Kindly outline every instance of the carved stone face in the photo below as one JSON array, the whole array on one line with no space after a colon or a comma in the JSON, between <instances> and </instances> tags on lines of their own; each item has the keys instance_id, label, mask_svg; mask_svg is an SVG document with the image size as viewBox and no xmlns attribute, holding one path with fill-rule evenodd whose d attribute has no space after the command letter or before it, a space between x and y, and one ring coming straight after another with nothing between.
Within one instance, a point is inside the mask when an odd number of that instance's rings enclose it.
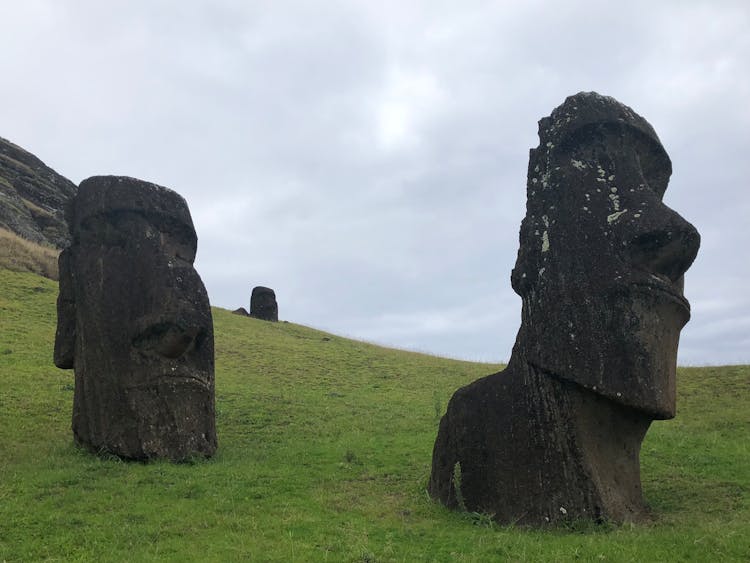
<instances>
[{"instance_id":1,"label":"carved stone face","mask_svg":"<svg viewBox=\"0 0 750 563\"><path fill-rule=\"evenodd\" d=\"M255 286L252 291L250 308L250 316L263 320L274 321L278 321L278 308L275 293L272 289L260 286Z\"/></svg>"},{"instance_id":2,"label":"carved stone face","mask_svg":"<svg viewBox=\"0 0 750 563\"><path fill-rule=\"evenodd\" d=\"M211 455L216 447L214 404L214 362L212 320L206 290L193 266L197 241L187 205L181 197L171 190L127 177L94 177L83 182L73 203L71 226L73 243L61 256L61 290L58 308L59 318L55 361L59 367L75 367L76 376L73 427L77 441L95 450L103 449L127 458L165 457L178 460L193 455Z\"/></svg>"},{"instance_id":3,"label":"carved stone face","mask_svg":"<svg viewBox=\"0 0 750 563\"><path fill-rule=\"evenodd\" d=\"M679 332L691 315L688 302L683 296L683 275L697 255L700 238L694 227L661 201L671 173L671 162L650 125L628 107L601 95L583 93L573 96L540 123L540 147L532 150L529 164L527 214L521 227L521 246L512 278L514 288L523 299L522 343L527 360L543 370L579 384L620 403L648 412L655 418L671 418L675 412L675 373Z\"/></svg>"}]
</instances>

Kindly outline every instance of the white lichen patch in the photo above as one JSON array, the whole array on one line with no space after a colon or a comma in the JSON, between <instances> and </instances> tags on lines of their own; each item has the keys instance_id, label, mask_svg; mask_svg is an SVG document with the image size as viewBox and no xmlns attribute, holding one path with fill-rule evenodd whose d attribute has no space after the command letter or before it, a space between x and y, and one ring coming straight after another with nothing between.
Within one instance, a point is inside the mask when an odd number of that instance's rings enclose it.
<instances>
[{"instance_id":1,"label":"white lichen patch","mask_svg":"<svg viewBox=\"0 0 750 563\"><path fill-rule=\"evenodd\" d=\"M615 193L610 193L609 196L610 201L611 199L612 205L613 207L616 212L620 210L620 201L619 196Z\"/></svg>"},{"instance_id":2,"label":"white lichen patch","mask_svg":"<svg viewBox=\"0 0 750 563\"><path fill-rule=\"evenodd\" d=\"M619 219L619 217L628 211L626 208L625 210L619 211L618 211L607 216L607 223L610 224Z\"/></svg>"},{"instance_id":3,"label":"white lichen patch","mask_svg":"<svg viewBox=\"0 0 750 563\"><path fill-rule=\"evenodd\" d=\"M600 166L602 165L597 165L597 172L599 176L603 178L607 175L605 170Z\"/></svg>"},{"instance_id":4,"label":"white lichen patch","mask_svg":"<svg viewBox=\"0 0 750 563\"><path fill-rule=\"evenodd\" d=\"M585 163L582 161L574 159L571 159L571 165L575 168L579 170L583 170L587 167Z\"/></svg>"},{"instance_id":5,"label":"white lichen patch","mask_svg":"<svg viewBox=\"0 0 750 563\"><path fill-rule=\"evenodd\" d=\"M547 252L549 249L549 234L546 228L542 234L542 252ZM545 227L549 228L549 219L546 215L542 215L542 221Z\"/></svg>"},{"instance_id":6,"label":"white lichen patch","mask_svg":"<svg viewBox=\"0 0 750 563\"><path fill-rule=\"evenodd\" d=\"M543 267L539 270L538 275L541 278L544 273L546 269L546 268Z\"/></svg>"},{"instance_id":7,"label":"white lichen patch","mask_svg":"<svg viewBox=\"0 0 750 563\"><path fill-rule=\"evenodd\" d=\"M615 175L610 175L608 178L609 181L614 181L615 179Z\"/></svg>"}]
</instances>

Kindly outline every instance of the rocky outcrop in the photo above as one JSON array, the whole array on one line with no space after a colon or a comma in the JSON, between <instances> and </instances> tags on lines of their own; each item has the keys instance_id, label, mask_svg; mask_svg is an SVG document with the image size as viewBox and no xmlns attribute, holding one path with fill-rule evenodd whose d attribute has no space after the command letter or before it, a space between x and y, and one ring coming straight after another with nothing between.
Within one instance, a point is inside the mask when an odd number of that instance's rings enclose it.
<instances>
[{"instance_id":1,"label":"rocky outcrop","mask_svg":"<svg viewBox=\"0 0 750 563\"><path fill-rule=\"evenodd\" d=\"M31 242L62 248L69 242L68 228L63 213L66 202L75 195L77 189L74 184L47 166L35 156L7 140L0 138L0 227L8 230Z\"/></svg>"}]
</instances>

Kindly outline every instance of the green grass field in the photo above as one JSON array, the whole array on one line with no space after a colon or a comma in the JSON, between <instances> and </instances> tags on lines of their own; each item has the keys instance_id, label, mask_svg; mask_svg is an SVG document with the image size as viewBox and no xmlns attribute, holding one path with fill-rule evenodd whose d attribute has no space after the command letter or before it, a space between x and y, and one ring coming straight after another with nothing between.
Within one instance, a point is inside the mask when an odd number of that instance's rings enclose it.
<instances>
[{"instance_id":1,"label":"green grass field","mask_svg":"<svg viewBox=\"0 0 750 563\"><path fill-rule=\"evenodd\" d=\"M483 515L451 512L432 502L425 493L436 426L454 389L494 370L499 366L455 361L378 347L288 323L265 323L214 309L219 450L215 459L178 465L162 462L143 464L96 457L74 448L70 426L74 374L56 369L52 363L57 283L34 275L0 270L0 561L362 561L750 561L750 366L679 369L678 418L653 424L642 449L642 474L645 496L653 512L653 521L642 525L610 526L571 522L568 526L539 530L496 526Z\"/></svg>"}]
</instances>

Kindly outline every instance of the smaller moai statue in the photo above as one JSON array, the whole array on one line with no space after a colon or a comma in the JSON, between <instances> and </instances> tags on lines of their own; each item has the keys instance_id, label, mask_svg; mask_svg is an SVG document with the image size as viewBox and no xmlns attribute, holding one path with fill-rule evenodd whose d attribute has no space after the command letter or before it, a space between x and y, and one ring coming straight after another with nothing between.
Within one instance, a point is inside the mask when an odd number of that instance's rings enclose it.
<instances>
[{"instance_id":1,"label":"smaller moai statue","mask_svg":"<svg viewBox=\"0 0 750 563\"><path fill-rule=\"evenodd\" d=\"M250 316L258 319L275 322L278 321L278 308L275 293L272 289L260 286L255 286L252 291L250 306Z\"/></svg>"}]
</instances>

